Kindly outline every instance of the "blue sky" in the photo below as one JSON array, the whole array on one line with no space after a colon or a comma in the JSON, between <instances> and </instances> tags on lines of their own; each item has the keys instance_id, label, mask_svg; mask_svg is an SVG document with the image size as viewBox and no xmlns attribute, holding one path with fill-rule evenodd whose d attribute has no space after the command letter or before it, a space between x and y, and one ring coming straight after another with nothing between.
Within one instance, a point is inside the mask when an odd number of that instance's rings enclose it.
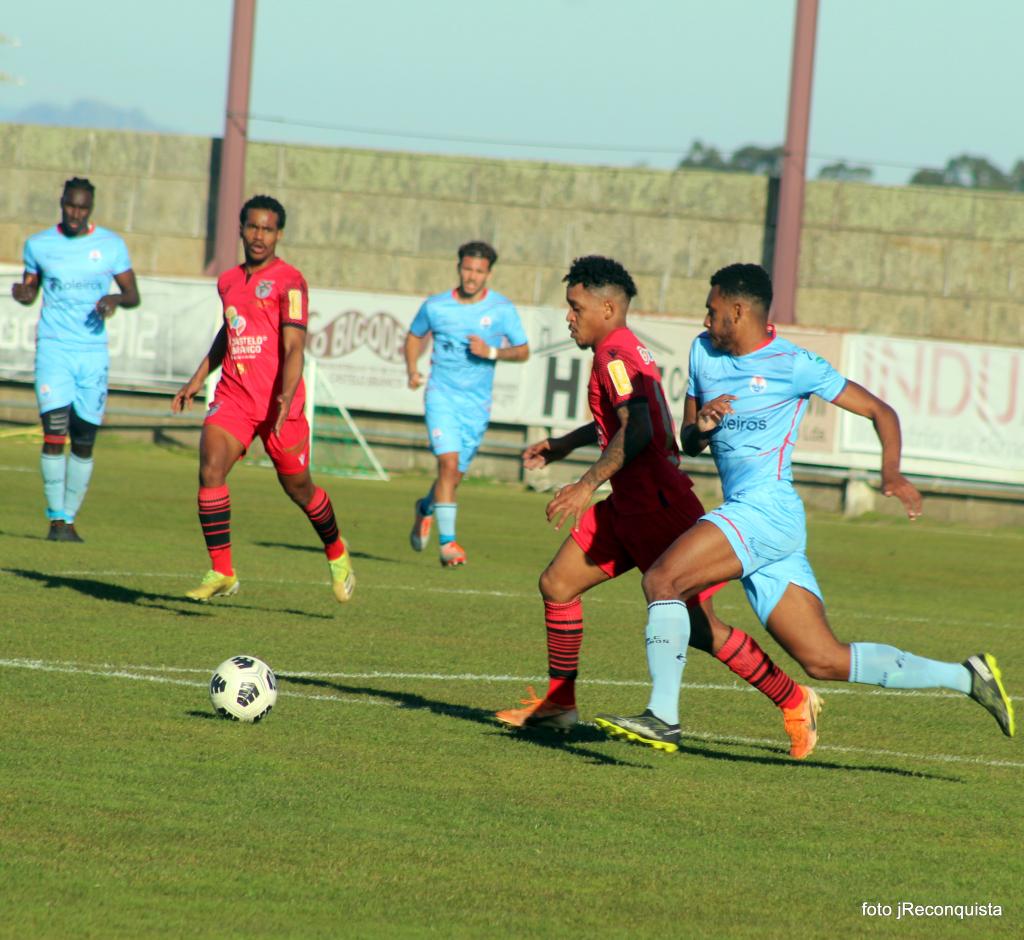
<instances>
[{"instance_id":1,"label":"blue sky","mask_svg":"<svg viewBox=\"0 0 1024 940\"><path fill-rule=\"evenodd\" d=\"M373 4L335 0L258 0L251 113L287 121L254 120L252 139L533 159L672 167L695 138L727 151L748 143L776 144L784 138L795 0L521 0L474 5L446 0L376 0ZM874 165L877 182L902 183L915 167L940 165L962 151L986 156L1004 169L1024 156L1024 124L1018 117L1024 65L1018 46L1024 31L1024 3L1014 0L821 0L810 143L811 171L835 157ZM39 101L66 106L83 97L142 111L157 125L182 133L217 136L222 132L232 3L228 0L180 0L172 7L129 0L105 0L90 6L67 0L14 4L0 16L0 33L19 39L21 46L0 45L0 71L25 81L0 83L0 115L9 116Z\"/></svg>"}]
</instances>

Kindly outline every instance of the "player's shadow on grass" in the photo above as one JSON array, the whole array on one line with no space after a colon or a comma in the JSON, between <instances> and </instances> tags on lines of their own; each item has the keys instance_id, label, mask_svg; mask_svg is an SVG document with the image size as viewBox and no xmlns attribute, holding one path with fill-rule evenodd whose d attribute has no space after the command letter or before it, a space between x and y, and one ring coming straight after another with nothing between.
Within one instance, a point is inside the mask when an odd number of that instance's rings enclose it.
<instances>
[{"instance_id":1,"label":"player's shadow on grass","mask_svg":"<svg viewBox=\"0 0 1024 940\"><path fill-rule=\"evenodd\" d=\"M180 606L186 603L179 597L128 588L119 585L88 578L49 574L42 572L8 568L4 568L5 572L42 584L45 588L68 588L86 596L101 600L132 605L157 608L183 616L210 616L208 612L177 606L169 606L168 601Z\"/></svg>"},{"instance_id":2,"label":"player's shadow on grass","mask_svg":"<svg viewBox=\"0 0 1024 940\"><path fill-rule=\"evenodd\" d=\"M162 594L125 587L121 585L89 578L50 574L42 572L10 568L0 570L41 584L47 588L68 588L86 596L103 601L159 609L182 616L195 617L215 616L213 610L203 610L194 602L177 595ZM230 608L320 619L333 620L333 616L292 609L272 608L233 603Z\"/></svg>"},{"instance_id":3,"label":"player's shadow on grass","mask_svg":"<svg viewBox=\"0 0 1024 940\"><path fill-rule=\"evenodd\" d=\"M393 701L398 707L428 711L437 715L454 718L483 725L496 734L502 734L517 743L521 742L573 754L595 764L629 767L646 770L653 769L647 765L612 757L577 745L584 743L608 740L603 734L586 726L577 726L572 733L572 743L567 742L567 737L556 732L537 729L527 733L512 735L498 727L492 711L432 699L416 694L363 686L346 685L318 678L277 673L278 680L289 684L331 689L349 695L362 695Z\"/></svg>"},{"instance_id":4,"label":"player's shadow on grass","mask_svg":"<svg viewBox=\"0 0 1024 940\"><path fill-rule=\"evenodd\" d=\"M839 770L845 772L858 772L875 773L956 783L963 783L963 778L923 771L880 765L854 765L825 761L815 757L807 761L797 761L780 753L771 745L746 744L738 745L733 740L709 738L705 741L683 740L680 745L679 753L715 760L753 762L767 765L790 766L803 770ZM757 756L743 755L732 752L713 750L704 745L708 743L729 746L738 746L776 753L778 756Z\"/></svg>"},{"instance_id":5,"label":"player's shadow on grass","mask_svg":"<svg viewBox=\"0 0 1024 940\"><path fill-rule=\"evenodd\" d=\"M22 532L14 532L0 529L0 537L8 537L34 541L48 541L48 533L41 535L29 534Z\"/></svg>"},{"instance_id":6,"label":"player's shadow on grass","mask_svg":"<svg viewBox=\"0 0 1024 940\"><path fill-rule=\"evenodd\" d=\"M315 545L300 545L288 543L265 541L257 541L252 544L262 547L313 553L323 555L323 547ZM350 550L351 558L392 563L397 563L397 559L375 555L370 553Z\"/></svg>"}]
</instances>

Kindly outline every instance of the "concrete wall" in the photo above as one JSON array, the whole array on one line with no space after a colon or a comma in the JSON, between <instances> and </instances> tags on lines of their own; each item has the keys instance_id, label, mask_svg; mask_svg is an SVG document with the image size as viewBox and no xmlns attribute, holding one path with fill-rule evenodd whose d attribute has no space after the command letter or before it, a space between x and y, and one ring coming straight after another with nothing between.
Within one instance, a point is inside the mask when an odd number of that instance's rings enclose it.
<instances>
[{"instance_id":1,"label":"concrete wall","mask_svg":"<svg viewBox=\"0 0 1024 940\"><path fill-rule=\"evenodd\" d=\"M493 285L520 303L562 305L561 278L573 256L584 253L608 253L627 263L640 288L637 309L691 316L702 314L708 276L719 266L737 260L763 261L770 254L769 181L762 177L694 171L665 172L253 143L249 148L246 190L276 194L290 214L283 254L317 286L427 294L452 285L455 247L474 236L493 241L501 255ZM797 318L803 324L871 332L1024 345L1024 305L1017 293L1024 280L1024 196L922 188L888 188L848 183L815 182L808 184ZM56 220L60 185L69 174L87 175L98 185L96 221L124 233L140 273L199 275L212 252L211 167L216 168L216 143L202 138L0 124L0 260L18 261L24 236Z\"/></svg>"}]
</instances>

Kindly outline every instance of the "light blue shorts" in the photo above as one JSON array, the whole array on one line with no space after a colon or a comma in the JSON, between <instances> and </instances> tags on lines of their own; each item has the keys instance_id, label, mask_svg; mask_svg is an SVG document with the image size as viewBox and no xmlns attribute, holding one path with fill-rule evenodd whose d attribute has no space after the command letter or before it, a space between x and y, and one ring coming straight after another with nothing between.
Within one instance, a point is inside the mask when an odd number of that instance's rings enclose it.
<instances>
[{"instance_id":1,"label":"light blue shorts","mask_svg":"<svg viewBox=\"0 0 1024 940\"><path fill-rule=\"evenodd\" d=\"M43 341L37 344L35 364L35 388L40 415L72 404L78 417L97 426L102 423L107 397L109 354L105 346L94 350L70 347L55 343Z\"/></svg>"},{"instance_id":2,"label":"light blue shorts","mask_svg":"<svg viewBox=\"0 0 1024 940\"><path fill-rule=\"evenodd\" d=\"M802 502L792 485L781 483L744 491L701 518L717 526L725 535L743 567L741 581L750 604L761 623L765 623L790 584L802 587L822 600L822 595L806 555L806 521Z\"/></svg>"},{"instance_id":3,"label":"light blue shorts","mask_svg":"<svg viewBox=\"0 0 1024 940\"><path fill-rule=\"evenodd\" d=\"M428 391L426 398L425 420L431 449L435 455L454 452L459 453L458 470L464 474L468 469L481 443L489 422L489 408L467 399L456 399L452 394L440 391Z\"/></svg>"}]
</instances>

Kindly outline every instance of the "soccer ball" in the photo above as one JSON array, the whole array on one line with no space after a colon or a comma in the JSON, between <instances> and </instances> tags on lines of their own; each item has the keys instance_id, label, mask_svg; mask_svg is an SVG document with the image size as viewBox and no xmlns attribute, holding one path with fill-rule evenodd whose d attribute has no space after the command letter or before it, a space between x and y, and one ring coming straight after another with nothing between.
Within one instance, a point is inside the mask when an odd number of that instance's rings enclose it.
<instances>
[{"instance_id":1,"label":"soccer ball","mask_svg":"<svg viewBox=\"0 0 1024 940\"><path fill-rule=\"evenodd\" d=\"M210 680L210 697L214 710L220 715L231 720L253 723L258 722L269 714L277 699L277 681L273 672L266 663L250 655L238 655L227 660L217 667Z\"/></svg>"}]
</instances>

